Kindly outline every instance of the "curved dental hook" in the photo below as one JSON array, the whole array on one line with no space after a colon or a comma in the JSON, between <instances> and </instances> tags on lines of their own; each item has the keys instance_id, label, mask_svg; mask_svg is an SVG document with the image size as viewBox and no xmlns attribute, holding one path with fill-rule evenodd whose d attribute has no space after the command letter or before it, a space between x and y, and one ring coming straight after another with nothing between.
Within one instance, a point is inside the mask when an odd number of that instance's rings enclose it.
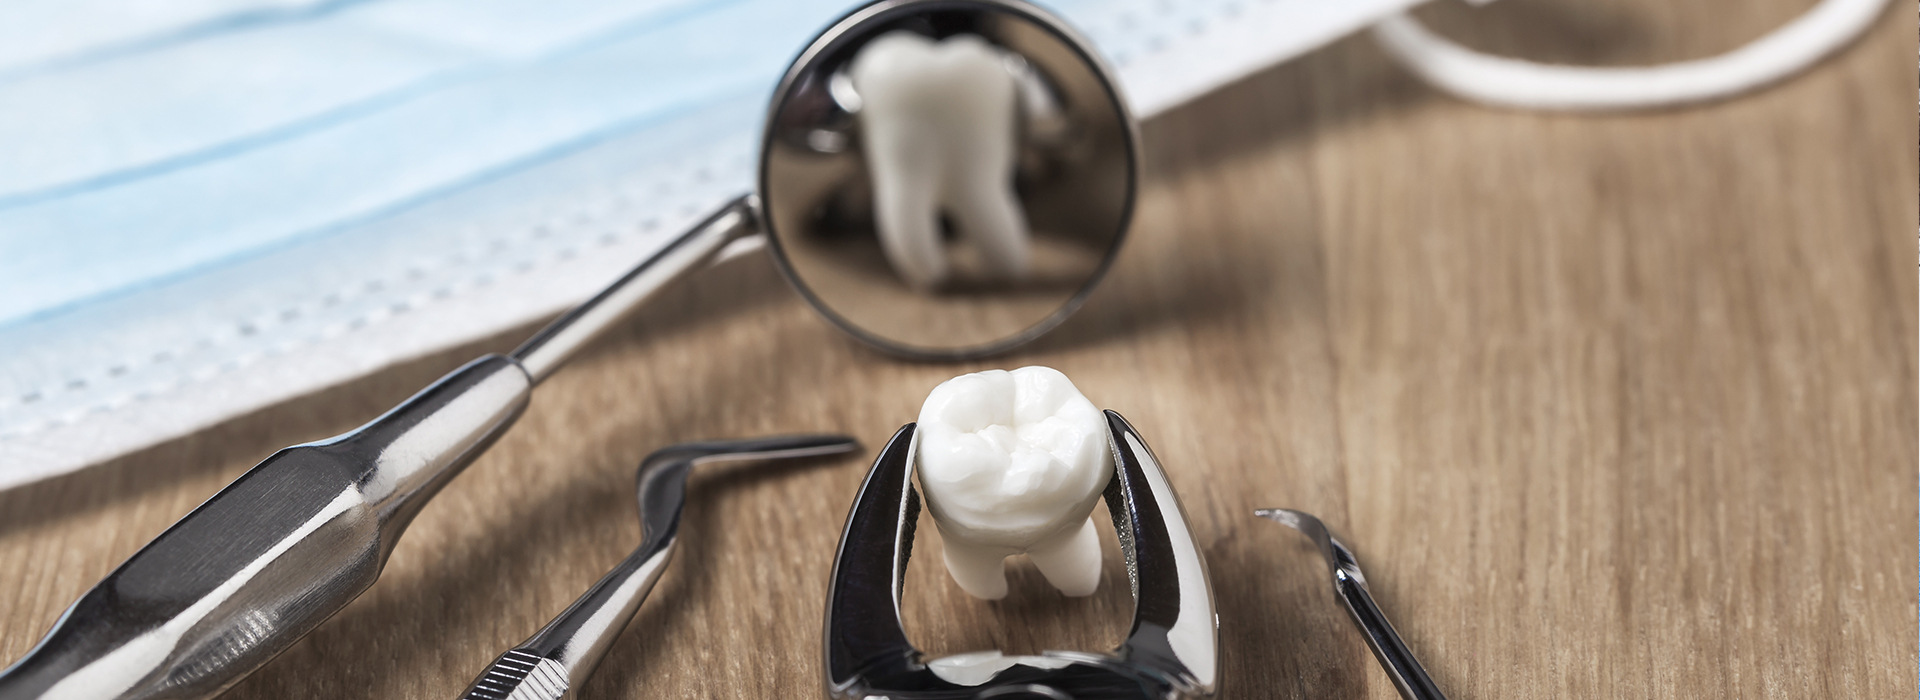
<instances>
[{"instance_id":1,"label":"curved dental hook","mask_svg":"<svg viewBox=\"0 0 1920 700\"><path fill-rule=\"evenodd\" d=\"M832 435L800 435L752 439L686 443L659 450L644 458L635 475L643 537L640 546L542 630L493 662L461 697L465 700L558 700L585 682L663 573L675 548L689 473L696 466L713 462L802 458L848 452L859 447L851 437Z\"/></svg>"},{"instance_id":2,"label":"curved dental hook","mask_svg":"<svg viewBox=\"0 0 1920 700\"><path fill-rule=\"evenodd\" d=\"M1262 509L1254 511L1255 515L1286 525L1303 533L1317 545L1329 566L1335 593L1361 632L1371 650L1387 672L1402 697L1408 700L1445 700L1444 694L1439 690L1372 598L1355 556L1317 517L1300 511L1287 509Z\"/></svg>"}]
</instances>

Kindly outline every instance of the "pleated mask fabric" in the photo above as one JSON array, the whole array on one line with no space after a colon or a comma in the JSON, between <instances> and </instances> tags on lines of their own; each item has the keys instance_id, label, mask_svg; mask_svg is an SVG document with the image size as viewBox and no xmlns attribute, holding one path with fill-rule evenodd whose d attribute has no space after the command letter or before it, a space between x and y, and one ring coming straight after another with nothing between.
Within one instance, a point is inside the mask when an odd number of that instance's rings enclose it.
<instances>
[{"instance_id":1,"label":"pleated mask fabric","mask_svg":"<svg viewBox=\"0 0 1920 700\"><path fill-rule=\"evenodd\" d=\"M117 3L29 1L0 12L0 292L0 489L77 469L404 361L536 320L583 299L718 204L750 189L759 117L778 73L813 34L855 5L845 0L198 0L116 11ZM1351 33L1418 0L1062 1L1047 5L1088 35L1116 70L1137 114L1143 119L1223 84Z\"/></svg>"}]
</instances>

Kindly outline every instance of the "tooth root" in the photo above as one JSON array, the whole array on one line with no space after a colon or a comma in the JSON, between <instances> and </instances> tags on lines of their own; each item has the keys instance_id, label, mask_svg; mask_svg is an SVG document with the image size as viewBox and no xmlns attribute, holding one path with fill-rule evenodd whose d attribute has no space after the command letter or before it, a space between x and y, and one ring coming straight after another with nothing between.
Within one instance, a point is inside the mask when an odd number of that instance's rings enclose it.
<instances>
[{"instance_id":1,"label":"tooth root","mask_svg":"<svg viewBox=\"0 0 1920 700\"><path fill-rule=\"evenodd\" d=\"M938 221L942 211L951 216L964 240L977 250L991 273L1011 277L1023 276L1028 266L1028 228L1013 188L1017 87L1015 78L1006 71L1000 53L978 37L960 35L937 43L904 30L883 36L864 46L848 73L861 97L862 144L874 191L876 228L888 261L909 285L924 290L944 282L950 271Z\"/></svg>"},{"instance_id":2,"label":"tooth root","mask_svg":"<svg viewBox=\"0 0 1920 700\"><path fill-rule=\"evenodd\" d=\"M875 222L882 249L892 267L910 287L924 291L936 286L947 278L949 266L941 241L934 185L938 183L937 174L926 172L939 159L924 155L918 157L899 157L870 163L874 190ZM871 151L902 153L925 149L911 129L871 130L866 140ZM875 144L894 142L883 147Z\"/></svg>"},{"instance_id":3,"label":"tooth root","mask_svg":"<svg viewBox=\"0 0 1920 700\"><path fill-rule=\"evenodd\" d=\"M972 99L952 112L959 120L946 126L946 187L942 202L964 236L979 249L992 272L1007 276L1022 276L1027 269L1028 229L1014 190L1017 82L1005 69L1005 62L990 47L968 36L949 41L950 52L971 59L965 81L957 80Z\"/></svg>"},{"instance_id":4,"label":"tooth root","mask_svg":"<svg viewBox=\"0 0 1920 700\"><path fill-rule=\"evenodd\" d=\"M1014 552L1004 548L982 546L962 541L952 537L943 537L943 559L950 574L963 590L974 597L989 600L998 600L1007 596L1008 588L1004 567L1004 559Z\"/></svg>"},{"instance_id":5,"label":"tooth root","mask_svg":"<svg viewBox=\"0 0 1920 700\"><path fill-rule=\"evenodd\" d=\"M998 181L975 179L963 186L957 187L950 210L959 228L980 251L990 270L1005 277L1018 278L1024 276L1029 266L1028 232L1023 213L1017 205L1009 183L1002 177Z\"/></svg>"},{"instance_id":6,"label":"tooth root","mask_svg":"<svg viewBox=\"0 0 1920 700\"><path fill-rule=\"evenodd\" d=\"M1100 581L1102 557L1098 536L1093 520L1089 518L1076 528L1072 528L1036 545L1028 551L1029 557L1051 584L1063 594L1070 597L1083 597L1095 593Z\"/></svg>"}]
</instances>

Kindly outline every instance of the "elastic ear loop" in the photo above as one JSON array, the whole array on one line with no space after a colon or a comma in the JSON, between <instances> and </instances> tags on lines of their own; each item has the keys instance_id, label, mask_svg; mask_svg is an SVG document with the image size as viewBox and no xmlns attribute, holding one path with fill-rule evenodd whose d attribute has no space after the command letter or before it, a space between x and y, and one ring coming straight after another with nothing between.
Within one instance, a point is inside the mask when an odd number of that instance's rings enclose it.
<instances>
[{"instance_id":1,"label":"elastic ear loop","mask_svg":"<svg viewBox=\"0 0 1920 700\"><path fill-rule=\"evenodd\" d=\"M1883 12L1888 0L1826 0L1786 25L1738 49L1713 57L1647 67L1585 67L1534 63L1479 53L1435 34L1406 14L1393 15L1373 26L1373 36L1386 51L1426 82L1457 97L1490 105L1528 109L1572 111L1634 110L1722 99L1781 80L1808 67L1855 39Z\"/></svg>"}]
</instances>

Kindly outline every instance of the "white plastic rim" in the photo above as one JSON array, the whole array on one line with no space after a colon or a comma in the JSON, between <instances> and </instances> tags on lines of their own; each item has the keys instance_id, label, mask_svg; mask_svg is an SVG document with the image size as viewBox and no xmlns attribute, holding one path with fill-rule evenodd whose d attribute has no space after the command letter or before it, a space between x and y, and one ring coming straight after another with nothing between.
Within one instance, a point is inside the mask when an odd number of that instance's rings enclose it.
<instances>
[{"instance_id":1,"label":"white plastic rim","mask_svg":"<svg viewBox=\"0 0 1920 700\"><path fill-rule=\"evenodd\" d=\"M1482 54L1435 34L1406 14L1394 15L1374 25L1373 35L1387 52L1428 83L1458 97L1491 105L1537 110L1592 111L1644 109L1723 99L1775 82L1807 68L1854 40L1880 16L1888 0L1826 0L1786 25L1742 47L1717 56L1648 67L1588 67L1544 64Z\"/></svg>"}]
</instances>

